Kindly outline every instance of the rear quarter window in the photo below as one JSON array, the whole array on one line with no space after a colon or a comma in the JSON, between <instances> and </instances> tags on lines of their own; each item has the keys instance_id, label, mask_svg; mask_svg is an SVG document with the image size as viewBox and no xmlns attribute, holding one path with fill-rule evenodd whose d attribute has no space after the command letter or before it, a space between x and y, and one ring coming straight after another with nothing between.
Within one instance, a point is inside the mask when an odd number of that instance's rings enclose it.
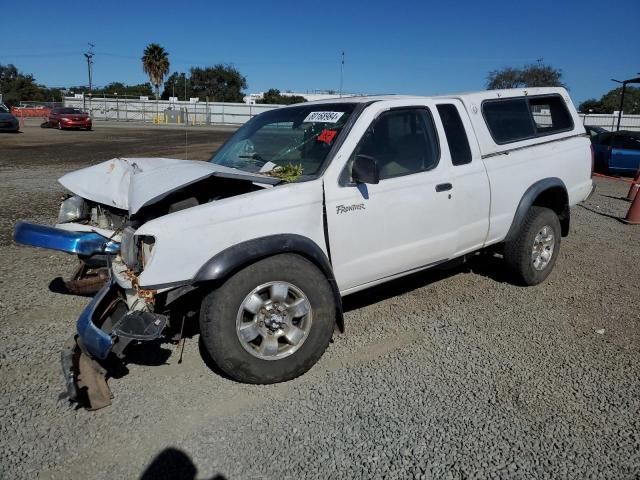
<instances>
[{"instance_id":1,"label":"rear quarter window","mask_svg":"<svg viewBox=\"0 0 640 480\"><path fill-rule=\"evenodd\" d=\"M452 104L438 104L437 109L444 127L446 137L453 165L463 165L472 162L472 156L466 132L462 120L456 107Z\"/></svg>"},{"instance_id":2,"label":"rear quarter window","mask_svg":"<svg viewBox=\"0 0 640 480\"><path fill-rule=\"evenodd\" d=\"M548 95L544 96L511 98L483 101L482 110L484 118L492 137L497 144L505 144L571 130L573 129L573 121L564 101L559 95Z\"/></svg>"}]
</instances>

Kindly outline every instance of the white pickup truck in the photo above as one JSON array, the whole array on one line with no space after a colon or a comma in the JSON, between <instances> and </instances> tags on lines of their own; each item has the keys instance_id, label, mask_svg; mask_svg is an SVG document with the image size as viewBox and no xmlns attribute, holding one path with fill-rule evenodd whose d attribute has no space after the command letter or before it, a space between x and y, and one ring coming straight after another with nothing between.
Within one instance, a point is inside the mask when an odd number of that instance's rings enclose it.
<instances>
[{"instance_id":1,"label":"white pickup truck","mask_svg":"<svg viewBox=\"0 0 640 480\"><path fill-rule=\"evenodd\" d=\"M61 205L60 224L54 228L21 222L16 226L15 239L21 243L79 253L85 260L97 256L108 260L111 277L80 316L74 341L63 353L63 367L71 399L87 393L93 409L110 403L102 366L108 358L127 359L124 350L130 342L156 339L170 323L179 330L184 305L198 311L203 344L219 368L234 379L255 384L290 380L310 369L326 350L336 326L343 331L342 296L491 247L500 249L517 282L533 286L547 278L557 260L561 238L569 233L570 207L587 198L592 191L590 142L567 92L561 88L530 88L433 97L373 96L306 103L265 112L241 127L208 162L139 158L115 159L65 175L59 181L74 194Z\"/></svg>"}]
</instances>

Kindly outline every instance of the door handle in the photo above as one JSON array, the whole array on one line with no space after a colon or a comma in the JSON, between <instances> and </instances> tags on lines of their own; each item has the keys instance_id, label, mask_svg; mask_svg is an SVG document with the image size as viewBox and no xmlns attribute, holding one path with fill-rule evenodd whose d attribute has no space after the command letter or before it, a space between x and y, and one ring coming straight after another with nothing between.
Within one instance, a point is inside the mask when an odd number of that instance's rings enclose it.
<instances>
[{"instance_id":1,"label":"door handle","mask_svg":"<svg viewBox=\"0 0 640 480\"><path fill-rule=\"evenodd\" d=\"M442 192L451 190L453 187L451 183L444 183L440 184L437 184L435 188L436 192Z\"/></svg>"}]
</instances>

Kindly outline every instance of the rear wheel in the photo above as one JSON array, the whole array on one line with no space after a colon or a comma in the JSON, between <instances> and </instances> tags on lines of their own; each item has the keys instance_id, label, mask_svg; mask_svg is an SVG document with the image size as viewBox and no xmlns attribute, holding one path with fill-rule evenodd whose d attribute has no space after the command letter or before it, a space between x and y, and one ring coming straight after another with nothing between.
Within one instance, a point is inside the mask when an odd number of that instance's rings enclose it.
<instances>
[{"instance_id":1,"label":"rear wheel","mask_svg":"<svg viewBox=\"0 0 640 480\"><path fill-rule=\"evenodd\" d=\"M205 298L202 305L200 321L201 333L204 345L218 367L228 375L239 381L258 384L276 383L292 379L306 372L319 360L329 344L335 324L335 303L331 288L325 276L315 265L301 256L293 254L283 254L264 259L249 266L235 274Z\"/></svg>"},{"instance_id":2,"label":"rear wheel","mask_svg":"<svg viewBox=\"0 0 640 480\"><path fill-rule=\"evenodd\" d=\"M509 268L520 282L526 285L536 285L544 281L552 271L558 256L560 248L561 229L558 217L553 210L541 207L533 206L529 210L515 238L505 244L504 257Z\"/></svg>"}]
</instances>

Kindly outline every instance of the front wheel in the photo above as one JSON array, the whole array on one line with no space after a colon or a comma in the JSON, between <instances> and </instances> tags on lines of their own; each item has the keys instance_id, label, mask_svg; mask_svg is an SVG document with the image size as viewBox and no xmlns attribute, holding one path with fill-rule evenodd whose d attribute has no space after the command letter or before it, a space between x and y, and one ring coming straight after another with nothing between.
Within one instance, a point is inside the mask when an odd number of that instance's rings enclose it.
<instances>
[{"instance_id":1,"label":"front wheel","mask_svg":"<svg viewBox=\"0 0 640 480\"><path fill-rule=\"evenodd\" d=\"M554 211L545 207L532 206L529 210L516 236L505 244L504 257L508 266L519 282L529 286L536 285L544 281L551 272L559 255L561 232L560 223L558 217Z\"/></svg>"},{"instance_id":2,"label":"front wheel","mask_svg":"<svg viewBox=\"0 0 640 480\"><path fill-rule=\"evenodd\" d=\"M236 273L203 300L200 318L201 333L204 345L217 366L229 376L239 381L256 384L276 383L293 379L309 370L320 358L329 344L335 324L335 303L332 291L327 279L314 264L301 256L293 254L280 254L257 262Z\"/></svg>"}]
</instances>

